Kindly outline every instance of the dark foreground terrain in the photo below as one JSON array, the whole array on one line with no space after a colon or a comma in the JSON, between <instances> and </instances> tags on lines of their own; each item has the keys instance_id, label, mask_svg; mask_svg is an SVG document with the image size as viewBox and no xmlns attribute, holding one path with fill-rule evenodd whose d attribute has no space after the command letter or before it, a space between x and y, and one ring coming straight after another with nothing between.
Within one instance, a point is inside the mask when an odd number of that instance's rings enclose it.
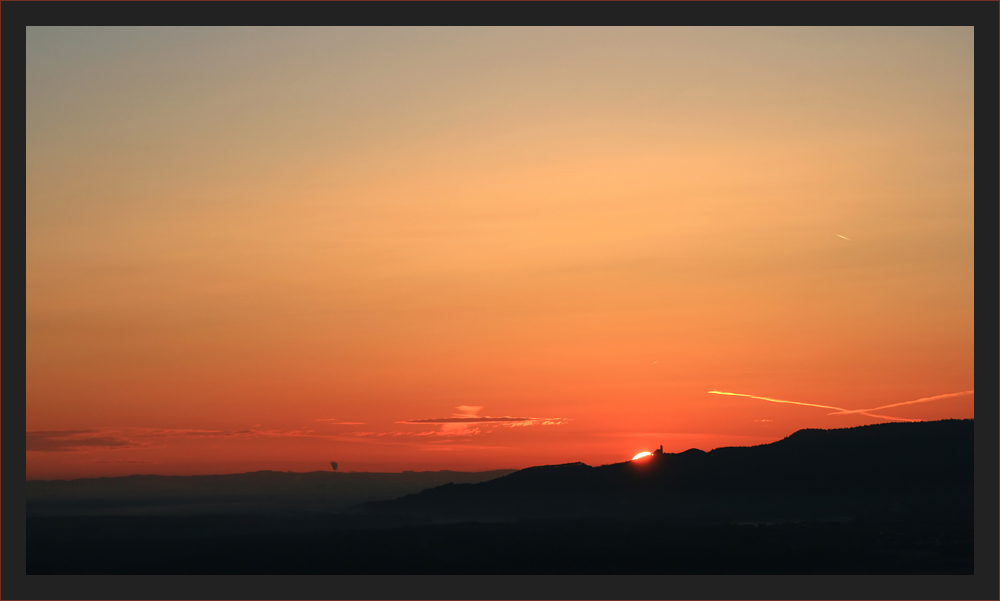
<instances>
[{"instance_id":1,"label":"dark foreground terrain","mask_svg":"<svg viewBox=\"0 0 1000 601\"><path fill-rule=\"evenodd\" d=\"M971 511L973 500L973 420L946 420L937 422L891 423L832 430L801 430L780 441L764 445L656 454L641 460L593 467L581 463L527 468L502 477L479 483L444 485L392 500L369 502L357 509L371 515L414 515L442 521L468 521L591 517L699 522L754 522L846 520L887 511L906 511L913 515Z\"/></svg>"},{"instance_id":2,"label":"dark foreground terrain","mask_svg":"<svg viewBox=\"0 0 1000 601\"><path fill-rule=\"evenodd\" d=\"M259 495L241 479L243 495L256 499L252 504L224 502L228 510L210 515L135 515L128 512L94 515L94 503L70 496L44 499L29 497L27 528L27 574L973 574L973 421L949 420L940 422L896 423L837 430L804 430L766 446L656 454L644 460L594 467L578 463L530 468L498 477L472 477L387 500L374 499L337 511L304 513L301 496L281 497L272 486ZM307 485L308 508L323 507L325 479L320 489ZM148 495L149 506L164 507L162 492ZM282 483L309 482L293 474L277 477ZM343 488L340 499L352 496Z\"/></svg>"},{"instance_id":3,"label":"dark foreground terrain","mask_svg":"<svg viewBox=\"0 0 1000 601\"><path fill-rule=\"evenodd\" d=\"M392 473L340 472L327 471L302 473L267 471L221 475L181 476L139 475L122 477L67 480L28 480L26 487L27 514L31 516L176 515L282 515L335 513L364 502L387 500L450 483L477 483L510 474L516 470L496 470L484 472L459 472L443 470L433 471Z\"/></svg>"},{"instance_id":4,"label":"dark foreground terrain","mask_svg":"<svg viewBox=\"0 0 1000 601\"><path fill-rule=\"evenodd\" d=\"M972 516L940 516L936 519L890 515L850 521L746 525L733 524L684 526L653 522L625 522L595 519L526 521L511 523L419 524L359 522L351 519L272 517L114 517L34 518L28 520L27 574L972 574Z\"/></svg>"}]
</instances>

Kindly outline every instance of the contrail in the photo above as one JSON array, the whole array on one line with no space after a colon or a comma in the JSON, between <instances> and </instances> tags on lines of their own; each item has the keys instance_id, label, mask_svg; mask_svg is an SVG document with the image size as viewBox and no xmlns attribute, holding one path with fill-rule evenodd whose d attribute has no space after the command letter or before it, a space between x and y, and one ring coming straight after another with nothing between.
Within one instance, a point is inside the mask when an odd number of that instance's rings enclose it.
<instances>
[{"instance_id":1,"label":"contrail","mask_svg":"<svg viewBox=\"0 0 1000 601\"><path fill-rule=\"evenodd\" d=\"M852 241L851 239L841 235L837 234L837 236L843 239L850 241Z\"/></svg>"},{"instance_id":2,"label":"contrail","mask_svg":"<svg viewBox=\"0 0 1000 601\"><path fill-rule=\"evenodd\" d=\"M709 391L710 394L737 396L759 399L771 402L793 404L821 408L834 409L840 411L846 411L841 408L823 405L805 403L792 401L775 399L771 398L738 393L715 391Z\"/></svg>"},{"instance_id":3,"label":"contrail","mask_svg":"<svg viewBox=\"0 0 1000 601\"><path fill-rule=\"evenodd\" d=\"M868 409L853 410L830 406L769 398L755 395L717 391L708 391L709 394L714 394L747 397L777 403L792 404L819 408L834 409L835 411L827 415L835 415L858 414L876 418L894 421L903 421L912 422L921 420L875 414L871 412L893 407L933 401L941 399L973 394L974 390L940 395Z\"/></svg>"},{"instance_id":4,"label":"contrail","mask_svg":"<svg viewBox=\"0 0 1000 601\"><path fill-rule=\"evenodd\" d=\"M782 403L821 408L833 409L838 410L830 414L853 413L857 413L868 416L883 419L895 421L920 421L916 420L880 415L869 413L870 410L861 410L853 411L830 406L776 399L752 395L714 391L708 393L715 394L748 397L776 403Z\"/></svg>"},{"instance_id":5,"label":"contrail","mask_svg":"<svg viewBox=\"0 0 1000 601\"><path fill-rule=\"evenodd\" d=\"M974 394L974 390L959 392L940 395L909 401L887 405L865 410L844 410L834 414L842 414L861 413L865 411L873 411L900 406L928 402L946 398L956 397Z\"/></svg>"}]
</instances>

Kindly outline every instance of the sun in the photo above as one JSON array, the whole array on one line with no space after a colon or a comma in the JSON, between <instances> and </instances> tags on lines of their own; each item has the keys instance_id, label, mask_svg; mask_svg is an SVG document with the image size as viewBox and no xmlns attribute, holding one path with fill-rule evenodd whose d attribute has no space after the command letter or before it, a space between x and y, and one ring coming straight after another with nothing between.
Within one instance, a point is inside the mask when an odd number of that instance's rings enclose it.
<instances>
[{"instance_id":1,"label":"sun","mask_svg":"<svg viewBox=\"0 0 1000 601\"><path fill-rule=\"evenodd\" d=\"M650 456L653 454L650 452L644 451L637 454L632 457L632 461L640 459L644 457Z\"/></svg>"}]
</instances>

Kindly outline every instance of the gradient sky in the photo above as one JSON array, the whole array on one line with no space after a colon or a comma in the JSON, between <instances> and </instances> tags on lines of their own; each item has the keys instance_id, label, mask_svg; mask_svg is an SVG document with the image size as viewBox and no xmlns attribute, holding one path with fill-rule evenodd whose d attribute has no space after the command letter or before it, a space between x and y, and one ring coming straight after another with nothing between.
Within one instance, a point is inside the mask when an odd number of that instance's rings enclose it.
<instances>
[{"instance_id":1,"label":"gradient sky","mask_svg":"<svg viewBox=\"0 0 1000 601\"><path fill-rule=\"evenodd\" d=\"M973 393L863 413L844 413L973 390L973 28L39 28L27 31L26 365L28 478L327 469L333 459L346 471L513 468L578 461L600 466L662 445L667 452L772 442L802 428L836 428L901 419L972 418Z\"/></svg>"}]
</instances>

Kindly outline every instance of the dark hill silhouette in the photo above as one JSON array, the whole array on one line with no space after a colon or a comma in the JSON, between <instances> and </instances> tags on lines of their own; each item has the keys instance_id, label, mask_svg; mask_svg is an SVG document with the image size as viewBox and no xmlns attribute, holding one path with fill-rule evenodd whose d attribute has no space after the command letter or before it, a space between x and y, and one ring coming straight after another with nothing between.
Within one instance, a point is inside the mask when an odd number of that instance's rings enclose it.
<instances>
[{"instance_id":1,"label":"dark hill silhouette","mask_svg":"<svg viewBox=\"0 0 1000 601\"><path fill-rule=\"evenodd\" d=\"M368 501L391 499L450 482L466 483L479 482L509 474L514 470L497 470L485 472L443 471L388 473L318 471L305 473L266 471L221 475L181 476L139 475L122 477L63 480L28 480L26 486L28 515L159 515L331 513Z\"/></svg>"},{"instance_id":2,"label":"dark hill silhouette","mask_svg":"<svg viewBox=\"0 0 1000 601\"><path fill-rule=\"evenodd\" d=\"M475 473L463 484L459 473L413 474L262 473L180 479L145 477L29 484L26 552L27 574L863 574L972 574L974 553L972 420L879 425L837 430L804 430L769 445L654 455L644 460L594 467L579 463L534 467L489 480ZM448 484L392 500L367 503L342 514L332 508L348 499L345 476L354 477L353 489L389 499L394 479L410 479L408 493L434 479ZM168 497L181 502L182 512L134 513L139 502L164 503ZM59 494L72 513L33 513L40 495L51 502ZM81 514L81 503L119 501L128 501L110 512ZM215 494L219 503L206 503Z\"/></svg>"},{"instance_id":3,"label":"dark hill silhouette","mask_svg":"<svg viewBox=\"0 0 1000 601\"><path fill-rule=\"evenodd\" d=\"M418 516L443 521L484 521L563 517L625 517L688 521L769 521L839 519L896 512L954 512L971 514L973 494L973 420L947 420L934 422L891 423L832 430L803 429L782 440L760 446L719 448L707 453L694 449L679 453L655 454L642 460L594 467L579 463L528 468L497 479L476 484L449 484L390 501L367 503L356 509L361 513Z\"/></svg>"}]
</instances>

